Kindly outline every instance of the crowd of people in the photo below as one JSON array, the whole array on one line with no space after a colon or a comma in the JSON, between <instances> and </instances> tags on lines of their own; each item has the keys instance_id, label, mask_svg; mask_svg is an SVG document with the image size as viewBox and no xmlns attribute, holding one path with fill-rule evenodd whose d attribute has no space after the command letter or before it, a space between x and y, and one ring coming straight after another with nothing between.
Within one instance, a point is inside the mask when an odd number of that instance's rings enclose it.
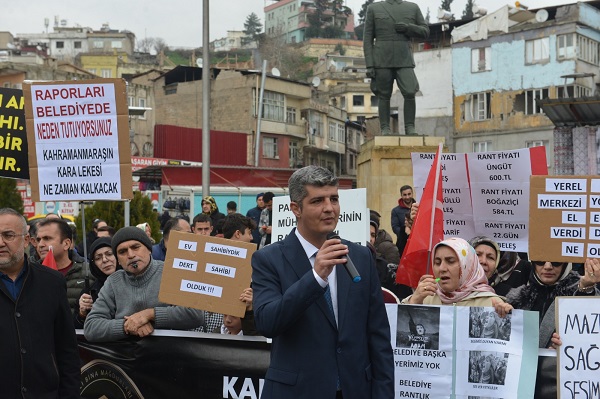
<instances>
[{"instance_id":1,"label":"crowd of people","mask_svg":"<svg viewBox=\"0 0 600 399\"><path fill-rule=\"evenodd\" d=\"M431 274L423 275L415 289L395 283L399 263L418 210L410 185L401 187L399 204L390 214L396 241L381 226L382 214L371 210L369 251L327 235L336 228L339 206L336 178L323 168L309 167L297 171L290 179L291 209L296 216L297 228L281 242L271 243L273 192L258 193L255 206L242 216L233 201L227 204L227 216L220 212L214 197L204 197L201 211L190 223L182 218L170 218L162 223L162 240L154 243L148 222L116 230L101 219L94 220L92 229L86 236L87 262L82 258L83 244L75 242L72 226L54 213L29 226L21 214L9 208L0 209L0 307L16 315L0 327L3 338L0 353L3 385L12 392L31 392L34 397L42 397L51 391L64 398L78 396L78 362L75 328L82 329L87 340L101 342L148 336L156 329L177 329L236 335L262 335L273 338L271 364L265 384L266 397L292 397L299 392L332 392L333 397L355 397L348 392L379 391L386 398L394 378L389 333L382 295L374 296L369 291L387 288L404 304L457 305L475 307L494 307L493 311L471 312L469 334L476 338L510 339L510 312L517 308L540 313L539 348L556 348L562 343L555 329L555 300L557 296L600 296L597 286L600 276L600 260L588 258L581 266L555 260L529 261L526 254L500 251L498 244L488 237L448 238L435 245L432 252ZM171 231L211 236L255 244L252 285L241 292L239 299L246 306L243 318L161 303L158 294ZM503 384L507 361L476 353L471 355L469 379L479 383ZM367 283L366 298L347 283L347 275L334 273L334 265L346 263L348 252ZM286 386L287 377L270 370L285 369L293 357L298 381L295 387ZM334 343L322 324L330 325L337 336L341 357L322 354ZM358 382L357 367L352 364L362 364L374 376L370 388ZM310 344L313 334L320 334L321 345ZM56 271L44 266L52 256ZM363 330L357 337L342 334ZM41 326L54 326L50 335ZM316 368L314 358L322 359Z\"/></svg>"}]
</instances>

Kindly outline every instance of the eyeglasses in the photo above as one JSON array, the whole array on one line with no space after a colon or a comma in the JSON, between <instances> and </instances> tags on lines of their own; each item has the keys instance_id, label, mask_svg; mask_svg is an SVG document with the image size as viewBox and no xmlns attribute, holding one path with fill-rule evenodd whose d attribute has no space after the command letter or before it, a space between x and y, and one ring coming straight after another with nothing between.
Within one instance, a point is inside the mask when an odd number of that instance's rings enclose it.
<instances>
[{"instance_id":1,"label":"eyeglasses","mask_svg":"<svg viewBox=\"0 0 600 399\"><path fill-rule=\"evenodd\" d=\"M532 263L536 266L544 266L547 261L532 261ZM550 262L553 267L560 267L564 265L566 263L564 262Z\"/></svg>"},{"instance_id":2,"label":"eyeglasses","mask_svg":"<svg viewBox=\"0 0 600 399\"><path fill-rule=\"evenodd\" d=\"M18 234L12 231L4 231L6 232L1 232L0 235L2 238L4 242L10 242L14 241L17 236L24 236L27 234Z\"/></svg>"},{"instance_id":3,"label":"eyeglasses","mask_svg":"<svg viewBox=\"0 0 600 399\"><path fill-rule=\"evenodd\" d=\"M100 254L97 255L93 257L94 262L101 262L105 257L108 261L112 257L114 257L114 253L111 251L107 251L106 253Z\"/></svg>"}]
</instances>

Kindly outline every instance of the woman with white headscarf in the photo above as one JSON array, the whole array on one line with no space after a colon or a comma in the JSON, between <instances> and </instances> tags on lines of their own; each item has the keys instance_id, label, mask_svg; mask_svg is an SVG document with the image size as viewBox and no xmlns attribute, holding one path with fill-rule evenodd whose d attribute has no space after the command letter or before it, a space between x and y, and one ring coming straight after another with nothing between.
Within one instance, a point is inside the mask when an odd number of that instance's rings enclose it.
<instances>
[{"instance_id":1,"label":"woman with white headscarf","mask_svg":"<svg viewBox=\"0 0 600 399\"><path fill-rule=\"evenodd\" d=\"M432 270L434 275L426 275L422 276L417 287L412 295L404 300L402 303L434 305L485 306L494 306L498 314L503 317L512 310L512 306L504 301L500 296L496 295L493 288L488 285L488 281L474 249L466 240L456 237L452 237L437 244L433 249Z\"/></svg>"}]
</instances>

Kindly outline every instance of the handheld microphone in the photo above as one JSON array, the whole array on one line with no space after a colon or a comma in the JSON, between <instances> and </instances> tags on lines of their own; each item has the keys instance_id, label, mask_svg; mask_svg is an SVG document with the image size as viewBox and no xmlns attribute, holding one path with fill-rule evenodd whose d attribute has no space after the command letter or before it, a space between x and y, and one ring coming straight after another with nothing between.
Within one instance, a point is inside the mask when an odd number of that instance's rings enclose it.
<instances>
[{"instance_id":1,"label":"handheld microphone","mask_svg":"<svg viewBox=\"0 0 600 399\"><path fill-rule=\"evenodd\" d=\"M350 257L346 256L341 257L347 259L347 262L343 264L352 281L355 283L357 283L361 281L361 277L358 272ZM334 232L332 232L327 235L327 239L342 239Z\"/></svg>"}]
</instances>

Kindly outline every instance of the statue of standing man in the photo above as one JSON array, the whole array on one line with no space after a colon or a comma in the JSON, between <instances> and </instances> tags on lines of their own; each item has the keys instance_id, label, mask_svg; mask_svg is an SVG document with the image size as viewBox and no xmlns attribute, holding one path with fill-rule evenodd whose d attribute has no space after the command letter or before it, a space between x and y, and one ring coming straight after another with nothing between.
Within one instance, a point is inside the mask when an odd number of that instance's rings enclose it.
<instances>
[{"instance_id":1,"label":"statue of standing man","mask_svg":"<svg viewBox=\"0 0 600 399\"><path fill-rule=\"evenodd\" d=\"M390 121L390 100L395 80L404 98L404 113L405 135L416 135L415 120L416 108L415 95L419 88L418 81L414 72L415 65L412 53L411 41L413 37L425 39L429 36L429 28L417 4L401 0L387 0L370 4L367 9L364 32L364 52L367 69L367 77L371 78L371 89L378 98L379 119L382 134L391 136Z\"/></svg>"}]
</instances>

